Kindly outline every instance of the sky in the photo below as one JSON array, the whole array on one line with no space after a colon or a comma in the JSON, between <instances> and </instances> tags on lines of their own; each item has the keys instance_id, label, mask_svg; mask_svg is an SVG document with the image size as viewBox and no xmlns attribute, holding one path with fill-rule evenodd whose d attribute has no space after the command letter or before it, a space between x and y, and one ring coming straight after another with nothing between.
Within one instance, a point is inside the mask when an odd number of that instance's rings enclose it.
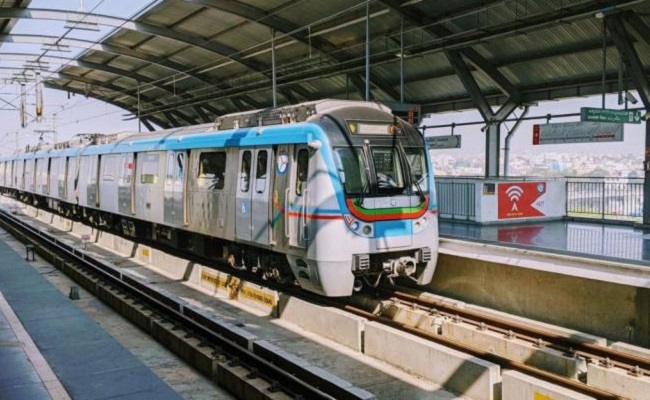
<instances>
[{"instance_id":1,"label":"sky","mask_svg":"<svg viewBox=\"0 0 650 400\"><path fill-rule=\"evenodd\" d=\"M34 121L35 107L34 86L28 84L28 109L31 115L28 127L24 129L20 127L19 113L16 109L19 102L19 84L0 85L0 119L0 153L8 154L28 144L37 144L41 135L46 142L61 141L80 133L113 133L125 131L137 131L139 127L136 119L124 110L103 102L77 95L69 95L64 91L44 89L44 119L40 122ZM645 136L644 125L625 124L625 141L606 143L532 146L532 124L545 122L545 120L522 122L511 142L512 154L537 153L558 153L628 154L643 155ZM84 11L121 17L129 17L152 5L156 0L33 0L29 8L42 8L77 11L83 3ZM530 109L528 116L552 114L578 113L581 107L601 107L601 96L594 96L556 101L541 102ZM483 155L485 147L485 133L481 132L482 124L464 127L457 127L453 133L462 135L462 149L436 150L436 154L466 155L470 154ZM16 24L13 34L41 34L59 36L66 32L64 21L48 21L23 19ZM477 121L481 119L477 111L439 113L423 120L424 125L433 125ZM1 48L1 53L30 53L43 54L44 50L39 45L4 43ZM100 31L72 30L65 37L99 41L113 29L105 26ZM7 68L21 68L24 62L5 60L0 53L0 74L7 79ZM73 49L68 53L48 51L47 56L74 57L81 49ZM451 135L451 128L426 130L426 135ZM617 95L607 95L606 107L618 109ZM508 130L514 123L508 122L502 128L502 147ZM554 118L550 122L561 122L578 121L578 117L565 119ZM52 65L50 70L55 71L59 65ZM516 110L514 114L519 115L522 110Z\"/></svg>"},{"instance_id":2,"label":"sky","mask_svg":"<svg viewBox=\"0 0 650 400\"><path fill-rule=\"evenodd\" d=\"M44 89L44 119L39 122L35 120L35 92L33 83L28 83L27 88L28 127L24 129L20 127L20 117L17 108L20 102L20 86L16 84L0 84L0 154L8 154L28 144L37 144L41 134L46 142L65 140L79 133L110 133L139 130L137 120L125 121L133 116L125 117L126 111L114 106L78 95L69 97L67 93L59 90ZM83 7L83 11L124 18L129 18L158 0L33 0L30 5L30 9L51 9L77 12ZM35 34L59 37L65 34L65 38L75 38L97 42L112 31L114 27L100 26L98 31L80 30L69 30L65 28L66 21L20 19L12 31L13 34ZM16 61L16 55L26 53L60 57L73 58L84 49L71 48L69 52L45 50L39 44L11 43L3 43L0 49L0 78L5 79L13 77L11 69L23 68L24 60ZM56 70L67 61L62 59L61 64L50 64L49 72ZM43 72L43 78L47 77L48 72Z\"/></svg>"}]
</instances>

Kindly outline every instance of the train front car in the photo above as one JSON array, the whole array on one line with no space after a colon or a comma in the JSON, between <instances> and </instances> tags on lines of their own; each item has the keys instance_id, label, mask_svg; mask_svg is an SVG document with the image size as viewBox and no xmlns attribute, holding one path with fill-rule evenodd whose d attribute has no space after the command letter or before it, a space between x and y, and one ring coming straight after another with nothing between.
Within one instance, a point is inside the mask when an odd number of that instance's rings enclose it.
<instances>
[{"instance_id":1,"label":"train front car","mask_svg":"<svg viewBox=\"0 0 650 400\"><path fill-rule=\"evenodd\" d=\"M383 280L407 279L421 285L428 284L434 273L438 251L438 229L436 201L432 167L423 136L412 126L393 116L388 108L374 103L333 103L329 109L323 103L317 115L308 120L320 128L313 142L322 142L310 147L319 149L320 157L316 157L316 165L305 187L308 191L304 206L297 209L305 218L303 236L310 242L306 249L307 260L288 253L291 266L303 288L329 296L347 296L365 286L375 287Z\"/></svg>"}]
</instances>

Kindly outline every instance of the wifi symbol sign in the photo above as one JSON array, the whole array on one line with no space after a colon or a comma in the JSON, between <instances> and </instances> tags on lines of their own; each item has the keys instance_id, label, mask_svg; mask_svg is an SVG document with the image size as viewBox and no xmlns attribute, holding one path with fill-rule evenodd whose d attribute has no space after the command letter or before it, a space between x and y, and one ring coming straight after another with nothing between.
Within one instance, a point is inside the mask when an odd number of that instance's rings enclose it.
<instances>
[{"instance_id":1,"label":"wifi symbol sign","mask_svg":"<svg viewBox=\"0 0 650 400\"><path fill-rule=\"evenodd\" d=\"M518 202L521 197L523 193L523 189L521 187L517 186L511 186L506 190L506 194L511 201L514 202Z\"/></svg>"}]
</instances>

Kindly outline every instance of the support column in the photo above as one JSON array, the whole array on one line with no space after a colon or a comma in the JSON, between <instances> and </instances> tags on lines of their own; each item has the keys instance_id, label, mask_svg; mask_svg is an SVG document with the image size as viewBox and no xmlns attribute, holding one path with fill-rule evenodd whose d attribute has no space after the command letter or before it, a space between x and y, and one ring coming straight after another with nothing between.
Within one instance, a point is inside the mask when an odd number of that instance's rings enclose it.
<instances>
[{"instance_id":1,"label":"support column","mask_svg":"<svg viewBox=\"0 0 650 400\"><path fill-rule=\"evenodd\" d=\"M486 136L485 168L485 177L498 177L500 169L500 128L501 124L498 122L491 122L487 125Z\"/></svg>"},{"instance_id":2,"label":"support column","mask_svg":"<svg viewBox=\"0 0 650 400\"><path fill-rule=\"evenodd\" d=\"M643 225L650 225L650 122L646 120L645 125L645 159L643 165L644 172L643 175L644 179L643 184Z\"/></svg>"}]
</instances>

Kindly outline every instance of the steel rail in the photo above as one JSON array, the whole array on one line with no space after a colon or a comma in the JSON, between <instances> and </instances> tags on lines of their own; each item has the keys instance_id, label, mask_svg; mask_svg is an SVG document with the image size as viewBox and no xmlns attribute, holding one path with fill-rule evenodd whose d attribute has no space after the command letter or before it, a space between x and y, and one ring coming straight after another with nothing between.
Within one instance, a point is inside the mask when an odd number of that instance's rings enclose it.
<instances>
[{"instance_id":1,"label":"steel rail","mask_svg":"<svg viewBox=\"0 0 650 400\"><path fill-rule=\"evenodd\" d=\"M386 317L379 316L367 311L348 305L340 305L340 308L351 313L394 328L399 330L462 352L494 363L504 368L515 370L537 378L600 400L625 400L626 398L601 389L590 386L584 383L530 366L487 351L463 344L457 341L445 338L393 320Z\"/></svg>"},{"instance_id":2,"label":"steel rail","mask_svg":"<svg viewBox=\"0 0 650 400\"><path fill-rule=\"evenodd\" d=\"M182 324L198 336L209 341L228 355L230 360L240 364L255 372L272 385L281 389L296 398L323 399L332 400L337 398L298 377L302 373L295 370L291 371L285 370L254 353L235 341L220 334L211 329L199 315L186 315L183 305L173 299L163 296L145 284L123 274L118 270L89 256L84 252L58 240L45 232L9 214L5 210L0 210L0 224L8 231L21 233L32 241L48 248L97 275L98 279L130 293L153 308L159 314L166 316L172 316L174 321Z\"/></svg>"},{"instance_id":3,"label":"steel rail","mask_svg":"<svg viewBox=\"0 0 650 400\"><path fill-rule=\"evenodd\" d=\"M650 369L650 361L642 357L620 352L598 345L579 341L536 328L512 322L475 311L460 308L434 300L420 298L412 294L398 291L385 292L387 296L403 301L419 305L453 316L457 316L474 325L478 326L483 322L487 328L493 327L498 329L502 334L511 331L519 337L526 337L533 340L540 339L547 343L547 347L551 347L571 354L575 353L586 358L594 358L602 360L610 360L613 365L620 366L634 373L636 366L648 376Z\"/></svg>"},{"instance_id":4,"label":"steel rail","mask_svg":"<svg viewBox=\"0 0 650 400\"><path fill-rule=\"evenodd\" d=\"M263 281L247 274L240 274L236 271L227 272L237 276L277 290L282 290L286 293L323 306L335 307L370 320L378 322L397 329L497 364L504 368L512 369L595 398L605 400L624 400L627 398L585 384L581 382L533 367L477 348L394 321L390 319L350 305L346 301L327 298L303 291L280 286L268 281ZM124 279L128 285L144 286L145 292L151 292L145 285L122 274L109 266L89 257L84 253L70 246L62 244L85 262L96 263L99 270L113 279L115 274L119 275L118 280ZM397 291L391 291L384 289L379 292L380 298L386 300L402 297L402 301L415 303L428 301L406 293ZM469 314L478 314L444 305L434 301L429 301L429 305L439 311L447 312L451 315L464 317L470 321ZM183 307L169 298L170 304L166 301L162 302L164 308ZM513 325L503 321L501 326L494 318L496 327L511 329ZM27 229L36 232L40 236L45 236L46 233L28 225ZM540 337L535 329L529 328L530 337ZM5 212L0 211L0 225L4 217L9 217ZM198 262L205 261L203 257L189 256ZM157 246L166 251L166 247L153 243L153 247ZM172 254L182 256L180 251L172 251ZM548 334L543 338L551 338L555 335ZM147 296L151 297L157 293L153 292ZM157 303L162 300L154 298ZM183 320L188 318L181 314ZM21 224L26 225L22 220Z\"/></svg>"}]
</instances>

